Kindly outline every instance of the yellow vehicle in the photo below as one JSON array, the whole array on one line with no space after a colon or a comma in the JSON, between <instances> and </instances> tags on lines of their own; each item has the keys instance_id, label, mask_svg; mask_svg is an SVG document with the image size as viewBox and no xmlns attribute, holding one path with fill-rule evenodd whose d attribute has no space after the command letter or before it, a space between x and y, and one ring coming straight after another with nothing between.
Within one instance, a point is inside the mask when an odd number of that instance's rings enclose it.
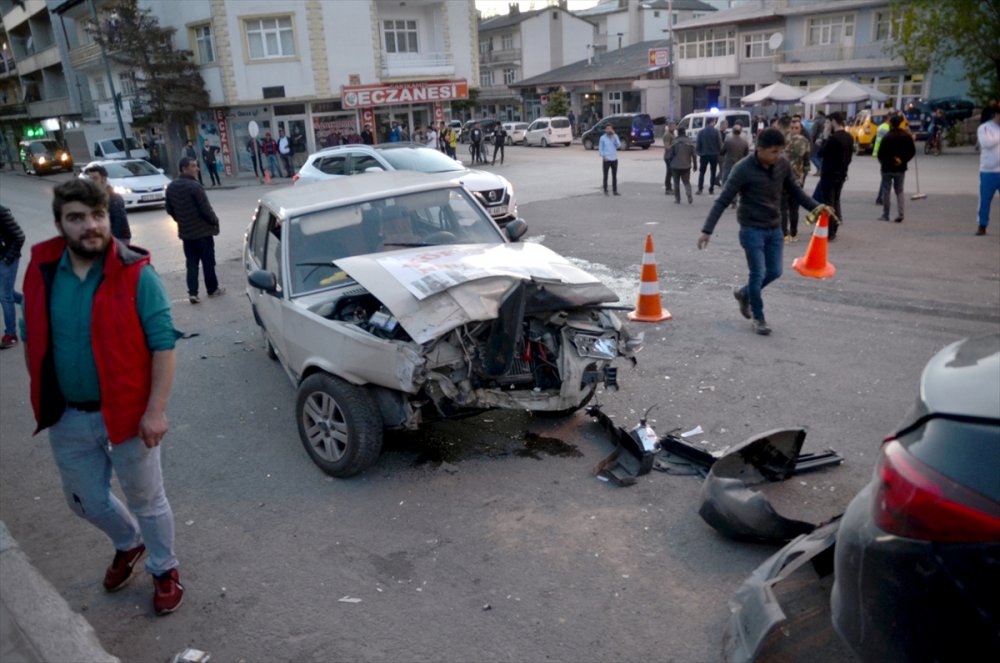
<instances>
[{"instance_id":1,"label":"yellow vehicle","mask_svg":"<svg viewBox=\"0 0 1000 663\"><path fill-rule=\"evenodd\" d=\"M889 114L895 112L893 109L866 109L861 110L847 129L854 139L855 151L858 154L872 153L874 147L877 129L880 124L885 121ZM904 116L902 127L908 130L908 124Z\"/></svg>"}]
</instances>

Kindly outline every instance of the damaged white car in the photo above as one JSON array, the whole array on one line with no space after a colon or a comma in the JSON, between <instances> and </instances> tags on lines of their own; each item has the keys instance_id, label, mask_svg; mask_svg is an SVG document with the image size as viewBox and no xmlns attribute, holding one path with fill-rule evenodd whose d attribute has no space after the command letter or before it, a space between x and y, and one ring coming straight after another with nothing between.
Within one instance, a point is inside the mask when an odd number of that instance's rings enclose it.
<instances>
[{"instance_id":1,"label":"damaged white car","mask_svg":"<svg viewBox=\"0 0 1000 663\"><path fill-rule=\"evenodd\" d=\"M390 172L335 180L267 194L260 202L246 236L244 256L250 302L271 356L278 358L298 391L296 413L301 441L314 462L327 473L342 478L364 470L379 457L384 429L414 429L427 419L462 417L496 407L566 415L585 405L599 386L616 387L616 357L633 358L639 339L631 339L610 305L618 296L592 276L540 244L515 242L527 230L524 220L511 221L502 232L482 206L461 184L418 173Z\"/></svg>"}]
</instances>

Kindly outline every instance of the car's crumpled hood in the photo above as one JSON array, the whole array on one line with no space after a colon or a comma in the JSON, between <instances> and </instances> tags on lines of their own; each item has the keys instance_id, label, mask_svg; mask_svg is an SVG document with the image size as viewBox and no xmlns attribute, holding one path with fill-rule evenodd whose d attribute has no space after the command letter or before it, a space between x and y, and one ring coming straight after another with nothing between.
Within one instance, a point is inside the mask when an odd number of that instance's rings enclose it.
<instances>
[{"instance_id":1,"label":"car's crumpled hood","mask_svg":"<svg viewBox=\"0 0 1000 663\"><path fill-rule=\"evenodd\" d=\"M470 321L496 319L499 306L513 287L523 280L531 280L539 284L552 304L564 308L617 302L617 295L591 275L544 246L533 243L513 244L474 244L425 247L338 259L335 263L387 307L415 342L424 343Z\"/></svg>"}]
</instances>

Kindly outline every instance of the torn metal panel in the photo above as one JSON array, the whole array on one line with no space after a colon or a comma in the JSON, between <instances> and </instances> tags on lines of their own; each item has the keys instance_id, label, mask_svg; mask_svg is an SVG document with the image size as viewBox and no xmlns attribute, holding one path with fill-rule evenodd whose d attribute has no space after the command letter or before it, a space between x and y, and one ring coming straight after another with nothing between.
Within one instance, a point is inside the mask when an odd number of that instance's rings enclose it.
<instances>
[{"instance_id":1,"label":"torn metal panel","mask_svg":"<svg viewBox=\"0 0 1000 663\"><path fill-rule=\"evenodd\" d=\"M686 441L680 436L671 433L663 436L659 440L662 451L680 458L692 465L701 468L706 474L719 458L701 447ZM793 473L797 475L813 471L833 465L840 465L844 459L831 449L827 449L820 452L800 454L796 457Z\"/></svg>"},{"instance_id":2,"label":"torn metal panel","mask_svg":"<svg viewBox=\"0 0 1000 663\"><path fill-rule=\"evenodd\" d=\"M659 448L655 431L643 417L638 425L628 430L615 424L597 405L586 408L587 414L595 418L598 422L611 436L616 445L615 450L595 467L594 476L602 476L620 486L632 485L635 481L635 477L647 474L653 467L655 455Z\"/></svg>"},{"instance_id":3,"label":"torn metal panel","mask_svg":"<svg viewBox=\"0 0 1000 663\"><path fill-rule=\"evenodd\" d=\"M785 480L795 472L795 465L806 435L806 430L798 428L773 430L750 438L732 448L727 454L715 461L702 486L699 513L706 522L722 533L735 538L768 541L786 541L815 529L815 525L807 522L786 518L777 513L765 495L750 487L761 483Z\"/></svg>"},{"instance_id":4,"label":"torn metal panel","mask_svg":"<svg viewBox=\"0 0 1000 663\"><path fill-rule=\"evenodd\" d=\"M833 558L839 521L839 517L808 534L801 535L765 561L747 578L729 601L730 621L724 644L724 657L730 663L749 663L755 660L764 642L776 627L788 619L775 595L774 586L794 573L809 561L820 578L832 573Z\"/></svg>"}]
</instances>

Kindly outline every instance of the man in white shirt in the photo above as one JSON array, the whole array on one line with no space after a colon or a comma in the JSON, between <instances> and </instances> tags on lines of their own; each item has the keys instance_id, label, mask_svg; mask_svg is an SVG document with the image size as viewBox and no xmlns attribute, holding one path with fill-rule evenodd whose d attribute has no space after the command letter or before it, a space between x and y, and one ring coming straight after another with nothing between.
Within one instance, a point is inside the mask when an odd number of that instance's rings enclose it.
<instances>
[{"instance_id":1,"label":"man in white shirt","mask_svg":"<svg viewBox=\"0 0 1000 663\"><path fill-rule=\"evenodd\" d=\"M285 176L288 178L292 177L293 166L292 163L292 148L290 139L286 135L284 130L279 130L279 138L278 142L279 154L285 170Z\"/></svg>"},{"instance_id":2,"label":"man in white shirt","mask_svg":"<svg viewBox=\"0 0 1000 663\"><path fill-rule=\"evenodd\" d=\"M1000 113L994 115L992 119L981 124L977 132L978 142L980 150L980 193L978 213L978 224L977 235L985 235L989 219L990 208L994 197L1000 190Z\"/></svg>"},{"instance_id":3,"label":"man in white shirt","mask_svg":"<svg viewBox=\"0 0 1000 663\"><path fill-rule=\"evenodd\" d=\"M436 150L438 149L438 135L432 125L429 125L425 133L426 143L426 147Z\"/></svg>"}]
</instances>

